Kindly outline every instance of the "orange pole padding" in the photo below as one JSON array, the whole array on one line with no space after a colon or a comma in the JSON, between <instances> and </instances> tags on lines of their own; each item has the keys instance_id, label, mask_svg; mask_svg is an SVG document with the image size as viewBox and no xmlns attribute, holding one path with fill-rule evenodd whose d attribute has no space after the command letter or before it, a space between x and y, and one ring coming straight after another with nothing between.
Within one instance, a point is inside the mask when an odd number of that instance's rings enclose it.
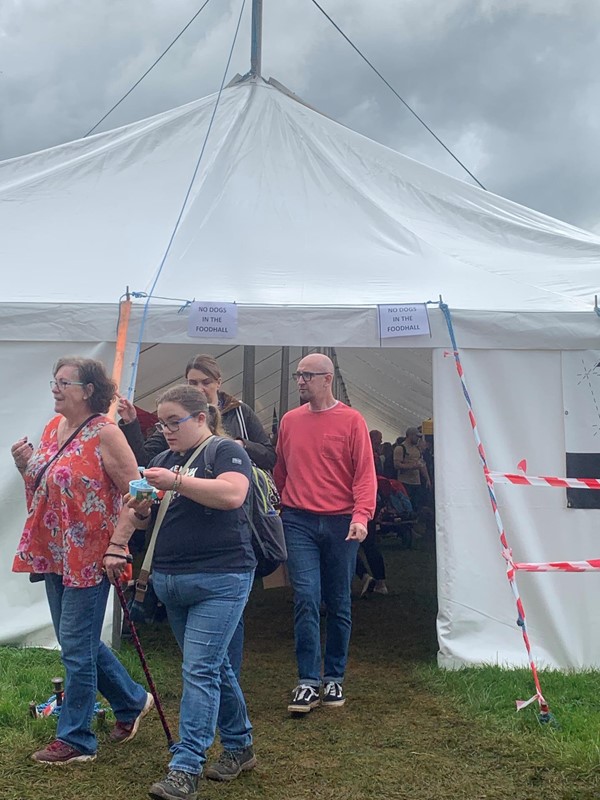
<instances>
[{"instance_id":1,"label":"orange pole padding","mask_svg":"<svg viewBox=\"0 0 600 800\"><path fill-rule=\"evenodd\" d=\"M120 302L119 324L117 334L115 357L112 374L112 378L119 388L121 380L125 356L125 352L127 343L127 337L131 311L132 302L129 298ZM110 408L108 416L115 420L117 413L117 399L115 398Z\"/></svg>"}]
</instances>

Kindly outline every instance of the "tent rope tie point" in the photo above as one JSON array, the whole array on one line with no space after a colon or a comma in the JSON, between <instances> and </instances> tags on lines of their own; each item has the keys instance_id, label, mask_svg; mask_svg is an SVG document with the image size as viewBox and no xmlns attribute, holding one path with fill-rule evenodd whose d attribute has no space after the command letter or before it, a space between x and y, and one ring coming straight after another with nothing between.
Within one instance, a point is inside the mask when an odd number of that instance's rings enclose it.
<instances>
[{"instance_id":1,"label":"tent rope tie point","mask_svg":"<svg viewBox=\"0 0 600 800\"><path fill-rule=\"evenodd\" d=\"M453 326L450 310L440 295L439 307L444 316L452 346L452 353L445 351L444 356L453 356L457 372L467 407L471 428L476 444L488 490L489 497L502 547L502 553L507 561L507 578L516 604L518 615L517 625L521 630L536 691L535 695L528 701L516 701L517 712L536 700L539 706L539 718L542 723L542 716L550 715L549 709L542 692L537 669L533 656L527 629L525 610L521 599L516 580L516 570L512 557L512 551L509 545L493 487L493 482L489 481L490 472L484 447L479 432L471 398L467 386Z\"/></svg>"}]
</instances>

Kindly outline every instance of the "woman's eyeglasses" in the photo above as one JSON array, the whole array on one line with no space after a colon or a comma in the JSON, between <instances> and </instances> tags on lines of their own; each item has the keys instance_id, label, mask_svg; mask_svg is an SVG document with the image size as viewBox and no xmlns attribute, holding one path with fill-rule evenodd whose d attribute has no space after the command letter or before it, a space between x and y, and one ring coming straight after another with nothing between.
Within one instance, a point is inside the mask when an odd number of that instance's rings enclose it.
<instances>
[{"instance_id":1,"label":"woman's eyeglasses","mask_svg":"<svg viewBox=\"0 0 600 800\"><path fill-rule=\"evenodd\" d=\"M58 381L53 379L49 382L52 390L58 389L63 390L72 385L77 385L84 386L83 382L77 381L71 381L62 379Z\"/></svg>"},{"instance_id":2,"label":"woman's eyeglasses","mask_svg":"<svg viewBox=\"0 0 600 800\"><path fill-rule=\"evenodd\" d=\"M196 416L197 415L191 414L186 417L168 422L164 422L159 420L156 424L156 429L162 432L168 431L174 433L180 430L180 424Z\"/></svg>"}]
</instances>

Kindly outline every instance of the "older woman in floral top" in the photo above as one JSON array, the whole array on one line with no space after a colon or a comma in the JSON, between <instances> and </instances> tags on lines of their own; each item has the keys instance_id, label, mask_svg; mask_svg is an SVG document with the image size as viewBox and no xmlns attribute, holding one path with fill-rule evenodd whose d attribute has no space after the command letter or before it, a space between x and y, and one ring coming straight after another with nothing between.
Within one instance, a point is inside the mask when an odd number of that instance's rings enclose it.
<instances>
[{"instance_id":1,"label":"older woman in floral top","mask_svg":"<svg viewBox=\"0 0 600 800\"><path fill-rule=\"evenodd\" d=\"M135 460L124 436L106 414L117 390L100 362L73 357L60 359L54 369L51 385L56 414L45 427L40 443L35 451L25 436L10 448L15 462L24 479L28 513L12 571L34 573L44 580L52 619L66 672L65 693L58 724L56 741L31 756L38 763L57 764L93 761L96 757L97 739L90 728L98 690L110 702L117 721L110 737L116 743L129 741L135 736L141 719L153 706L152 696L133 680L112 652L99 640L110 586L103 569L103 561L106 554L125 558L123 546L110 543L129 481L139 477Z\"/></svg>"}]
</instances>

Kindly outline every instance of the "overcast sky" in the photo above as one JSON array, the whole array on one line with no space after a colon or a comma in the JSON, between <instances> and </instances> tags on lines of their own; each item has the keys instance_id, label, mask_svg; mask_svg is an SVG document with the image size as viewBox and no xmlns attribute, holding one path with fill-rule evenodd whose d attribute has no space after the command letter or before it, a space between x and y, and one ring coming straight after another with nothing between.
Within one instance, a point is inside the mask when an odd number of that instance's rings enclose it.
<instances>
[{"instance_id":1,"label":"overcast sky","mask_svg":"<svg viewBox=\"0 0 600 800\"><path fill-rule=\"evenodd\" d=\"M489 190L582 227L600 230L600 0L319 0L320 4L389 81ZM0 0L0 159L14 157L83 136L144 72L202 5L203 0ZM322 112L393 148L453 175L470 179L340 36L311 0L264 0L263 76L273 76ZM105 130L173 107L218 90L243 0L212 0L175 46L125 102L101 126ZM247 2L229 77L249 69L251 0Z\"/></svg>"}]
</instances>

